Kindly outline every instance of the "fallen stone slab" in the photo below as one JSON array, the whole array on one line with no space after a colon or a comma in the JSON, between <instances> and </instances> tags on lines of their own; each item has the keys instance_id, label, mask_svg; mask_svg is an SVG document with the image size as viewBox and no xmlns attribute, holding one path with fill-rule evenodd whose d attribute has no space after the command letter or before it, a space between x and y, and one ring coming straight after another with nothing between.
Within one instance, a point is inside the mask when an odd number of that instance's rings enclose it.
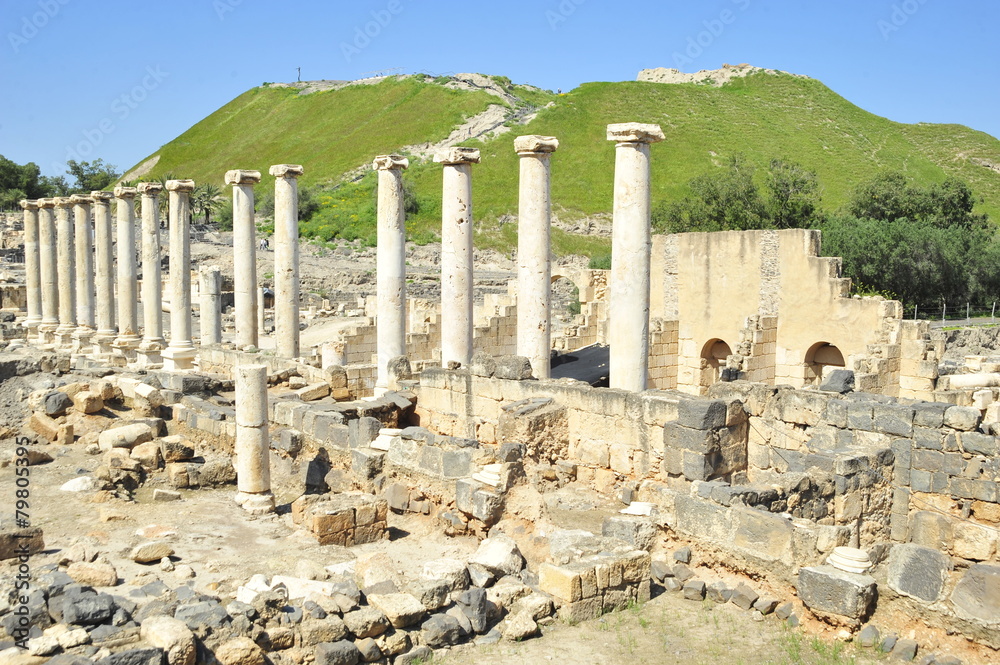
<instances>
[{"instance_id":1,"label":"fallen stone slab","mask_svg":"<svg viewBox=\"0 0 1000 665\"><path fill-rule=\"evenodd\" d=\"M130 553L130 558L137 563L149 563L158 562L163 558L172 556L174 553L174 549L164 542L147 542L136 546Z\"/></svg>"},{"instance_id":2,"label":"fallen stone slab","mask_svg":"<svg viewBox=\"0 0 1000 665\"><path fill-rule=\"evenodd\" d=\"M372 594L367 597L369 604L384 613L394 628L404 628L421 621L427 613L426 609L417 598L407 593L391 593L387 594Z\"/></svg>"},{"instance_id":3,"label":"fallen stone slab","mask_svg":"<svg viewBox=\"0 0 1000 665\"><path fill-rule=\"evenodd\" d=\"M512 575L520 572L524 565L524 560L514 540L505 535L501 534L483 540L476 552L470 559L470 563L481 565L496 576Z\"/></svg>"},{"instance_id":4,"label":"fallen stone slab","mask_svg":"<svg viewBox=\"0 0 1000 665\"><path fill-rule=\"evenodd\" d=\"M910 543L894 545L889 554L887 580L889 587L898 593L924 602L934 602L940 597L948 571L951 569L951 560L949 556L937 550Z\"/></svg>"},{"instance_id":5,"label":"fallen stone slab","mask_svg":"<svg viewBox=\"0 0 1000 665\"><path fill-rule=\"evenodd\" d=\"M974 564L968 569L956 585L950 597L951 601L959 616L976 619L985 622L996 623L1000 614L1000 566L984 564Z\"/></svg>"},{"instance_id":6,"label":"fallen stone slab","mask_svg":"<svg viewBox=\"0 0 1000 665\"><path fill-rule=\"evenodd\" d=\"M10 530L5 529L0 532L0 560L14 559L20 556L32 555L45 549L43 531L39 526L22 529Z\"/></svg>"},{"instance_id":7,"label":"fallen stone slab","mask_svg":"<svg viewBox=\"0 0 1000 665\"><path fill-rule=\"evenodd\" d=\"M103 452L114 448L132 448L139 444L153 440L156 433L151 426L145 423L135 423L106 430L99 435L98 440L99 447Z\"/></svg>"},{"instance_id":8,"label":"fallen stone slab","mask_svg":"<svg viewBox=\"0 0 1000 665\"><path fill-rule=\"evenodd\" d=\"M862 619L870 613L876 595L876 581L871 576L845 572L828 565L805 567L799 571L797 588L800 599L811 610L846 618L855 621Z\"/></svg>"}]
</instances>

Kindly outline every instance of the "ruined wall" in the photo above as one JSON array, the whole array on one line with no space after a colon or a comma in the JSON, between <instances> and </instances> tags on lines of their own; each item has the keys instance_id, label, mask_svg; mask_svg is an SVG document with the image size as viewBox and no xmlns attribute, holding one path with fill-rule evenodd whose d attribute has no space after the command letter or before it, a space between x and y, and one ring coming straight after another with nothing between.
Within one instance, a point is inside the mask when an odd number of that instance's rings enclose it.
<instances>
[{"instance_id":1,"label":"ruined wall","mask_svg":"<svg viewBox=\"0 0 1000 665\"><path fill-rule=\"evenodd\" d=\"M839 349L847 366L853 368L855 359L873 355L869 345L896 343L892 336L892 325L899 317L898 307L875 299L846 298L850 281L840 277L840 259L819 257L819 231L793 229L680 234L653 237L651 318L678 321L677 390L702 395L726 366L745 372L746 378L796 386L812 383L821 372L812 355L824 343ZM899 356L897 347L875 351L890 357L875 369L882 372L881 383L871 386L886 392L899 382ZM720 350L727 349L738 358L728 359ZM656 379L655 388L673 387Z\"/></svg>"}]
</instances>

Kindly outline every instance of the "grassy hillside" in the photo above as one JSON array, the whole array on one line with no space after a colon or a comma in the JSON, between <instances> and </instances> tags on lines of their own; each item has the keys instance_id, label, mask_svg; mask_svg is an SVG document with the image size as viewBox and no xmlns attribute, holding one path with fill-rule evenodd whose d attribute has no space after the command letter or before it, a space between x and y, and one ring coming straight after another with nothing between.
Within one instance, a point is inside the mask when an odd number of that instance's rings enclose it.
<instances>
[{"instance_id":1,"label":"grassy hillside","mask_svg":"<svg viewBox=\"0 0 1000 665\"><path fill-rule=\"evenodd\" d=\"M762 168L773 158L787 158L817 172L826 210L841 206L854 186L883 169L900 170L919 184L938 182L951 174L966 180L983 200L978 209L1000 222L1000 174L972 161L978 159L1000 164L1000 140L958 125L905 125L865 112L814 79L759 73L719 86L639 82L589 83L560 96L522 89L520 96L539 106L551 101L531 122L495 139L465 141L483 150L483 162L474 168L474 213L481 230L477 244L506 250L516 244L515 224L497 224L504 214L516 213L518 168L512 145L513 135L533 133L557 136L562 144L552 159L553 203L564 220L611 211L614 146L604 138L607 123L630 121L657 123L663 127L667 141L653 146L653 203L684 197L689 179L721 165L737 151ZM412 78L307 95L285 88L257 88L242 95L157 152L162 156L153 172L220 182L226 168L265 168L275 162L300 162L306 166L305 183L332 182L377 154L398 150L401 146L440 140L457 124L500 100L481 91L458 91ZM375 179L370 176L325 197L324 233L350 223L354 236L375 225L370 194ZM406 175L422 206L408 223L412 233L426 239L440 226L441 166L417 162ZM555 234L557 252L599 252L606 241Z\"/></svg>"}]
</instances>

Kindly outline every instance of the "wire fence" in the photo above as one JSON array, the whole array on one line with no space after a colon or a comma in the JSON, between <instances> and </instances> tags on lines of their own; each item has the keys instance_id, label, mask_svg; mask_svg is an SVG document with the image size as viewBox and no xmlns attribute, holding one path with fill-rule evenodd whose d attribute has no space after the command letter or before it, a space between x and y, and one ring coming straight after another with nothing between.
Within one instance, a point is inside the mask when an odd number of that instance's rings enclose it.
<instances>
[{"instance_id":1,"label":"wire fence","mask_svg":"<svg viewBox=\"0 0 1000 665\"><path fill-rule=\"evenodd\" d=\"M904 318L923 319L945 323L950 322L960 325L993 325L998 323L997 316L999 314L997 305L1000 300L984 304L974 304L970 302L960 303L939 302L922 305L904 304Z\"/></svg>"}]
</instances>

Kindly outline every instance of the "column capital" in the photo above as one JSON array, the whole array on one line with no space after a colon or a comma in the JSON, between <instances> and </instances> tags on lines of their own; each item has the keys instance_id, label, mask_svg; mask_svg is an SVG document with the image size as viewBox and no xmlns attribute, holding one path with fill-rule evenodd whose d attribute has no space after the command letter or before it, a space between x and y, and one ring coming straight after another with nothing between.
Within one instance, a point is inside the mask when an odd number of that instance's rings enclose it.
<instances>
[{"instance_id":1,"label":"column capital","mask_svg":"<svg viewBox=\"0 0 1000 665\"><path fill-rule=\"evenodd\" d=\"M525 156L540 153L551 153L557 150L560 142L555 137L536 135L517 136L514 140L514 148L517 153Z\"/></svg>"},{"instance_id":2,"label":"column capital","mask_svg":"<svg viewBox=\"0 0 1000 665\"><path fill-rule=\"evenodd\" d=\"M134 187L116 186L113 193L115 198L124 199L130 199L134 198L137 194L137 189Z\"/></svg>"},{"instance_id":3,"label":"column capital","mask_svg":"<svg viewBox=\"0 0 1000 665\"><path fill-rule=\"evenodd\" d=\"M152 181L150 182L139 182L136 188L141 195L148 197L153 197L157 196L162 192L163 186L160 182Z\"/></svg>"},{"instance_id":4,"label":"column capital","mask_svg":"<svg viewBox=\"0 0 1000 665\"><path fill-rule=\"evenodd\" d=\"M188 179L180 179L176 180L168 180L166 183L166 190L173 192L192 192L195 188L195 184L194 180Z\"/></svg>"},{"instance_id":5,"label":"column capital","mask_svg":"<svg viewBox=\"0 0 1000 665\"><path fill-rule=\"evenodd\" d=\"M64 208L70 208L73 204L71 197L56 197L53 199L55 207Z\"/></svg>"},{"instance_id":6,"label":"column capital","mask_svg":"<svg viewBox=\"0 0 1000 665\"><path fill-rule=\"evenodd\" d=\"M55 198L42 198L37 200L38 208L53 208L55 205Z\"/></svg>"},{"instance_id":7,"label":"column capital","mask_svg":"<svg viewBox=\"0 0 1000 665\"><path fill-rule=\"evenodd\" d=\"M93 198L89 196L76 194L71 196L70 199L73 205L88 205L93 203Z\"/></svg>"},{"instance_id":8,"label":"column capital","mask_svg":"<svg viewBox=\"0 0 1000 665\"><path fill-rule=\"evenodd\" d=\"M473 148L456 146L444 149L436 153L433 161L447 165L468 164L480 163L480 150Z\"/></svg>"},{"instance_id":9,"label":"column capital","mask_svg":"<svg viewBox=\"0 0 1000 665\"><path fill-rule=\"evenodd\" d=\"M36 200L23 199L18 202L22 209L27 210L37 210L39 206L39 202Z\"/></svg>"},{"instance_id":10,"label":"column capital","mask_svg":"<svg viewBox=\"0 0 1000 665\"><path fill-rule=\"evenodd\" d=\"M656 124L647 124L631 122L627 123L608 124L607 129L607 140L622 143L652 143L665 140L665 136L660 126Z\"/></svg>"},{"instance_id":11,"label":"column capital","mask_svg":"<svg viewBox=\"0 0 1000 665\"><path fill-rule=\"evenodd\" d=\"M392 154L380 155L375 157L372 164L373 170L400 170L407 169L409 165L408 159L400 155Z\"/></svg>"},{"instance_id":12,"label":"column capital","mask_svg":"<svg viewBox=\"0 0 1000 665\"><path fill-rule=\"evenodd\" d=\"M100 204L105 204L109 202L114 196L113 192L101 191L92 191L90 194L90 198L92 198L95 203Z\"/></svg>"},{"instance_id":13,"label":"column capital","mask_svg":"<svg viewBox=\"0 0 1000 665\"><path fill-rule=\"evenodd\" d=\"M270 166L269 170L269 174L276 177L291 178L302 176L304 173L304 168L302 165L294 164L279 164Z\"/></svg>"},{"instance_id":14,"label":"column capital","mask_svg":"<svg viewBox=\"0 0 1000 665\"><path fill-rule=\"evenodd\" d=\"M242 170L239 169L227 171L225 175L225 184L230 185L242 185L259 183L261 179L261 175L260 171L252 170Z\"/></svg>"}]
</instances>

